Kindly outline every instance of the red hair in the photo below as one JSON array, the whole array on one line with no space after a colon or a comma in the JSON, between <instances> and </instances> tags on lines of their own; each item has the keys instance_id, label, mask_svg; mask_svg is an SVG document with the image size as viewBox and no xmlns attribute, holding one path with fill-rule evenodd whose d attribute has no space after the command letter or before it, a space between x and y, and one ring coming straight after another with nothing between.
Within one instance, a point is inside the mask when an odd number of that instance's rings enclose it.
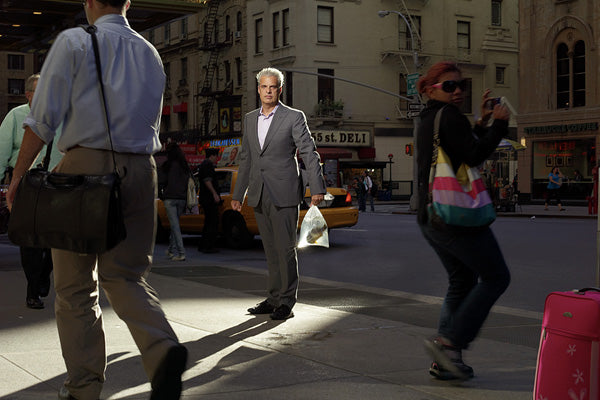
<instances>
[{"instance_id":1,"label":"red hair","mask_svg":"<svg viewBox=\"0 0 600 400\"><path fill-rule=\"evenodd\" d=\"M456 72L461 73L461 71L456 63L451 61L443 61L435 64L428 70L427 74L421 77L417 83L417 88L420 93L425 93L427 87L439 82L438 81L440 76L446 73L451 72Z\"/></svg>"}]
</instances>

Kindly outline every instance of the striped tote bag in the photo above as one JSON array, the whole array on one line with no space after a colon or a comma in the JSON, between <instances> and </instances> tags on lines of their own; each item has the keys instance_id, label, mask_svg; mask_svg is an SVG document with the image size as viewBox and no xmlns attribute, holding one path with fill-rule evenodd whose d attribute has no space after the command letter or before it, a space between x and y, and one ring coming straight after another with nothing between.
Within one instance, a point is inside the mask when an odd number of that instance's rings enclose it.
<instances>
[{"instance_id":1,"label":"striped tote bag","mask_svg":"<svg viewBox=\"0 0 600 400\"><path fill-rule=\"evenodd\" d=\"M455 174L449 158L440 145L439 134L439 125L443 108L437 112L434 124L434 148L430 172L429 185L429 200L428 209L432 222L442 222L447 225L475 228L487 226L495 220L496 215L493 203L477 168L462 163Z\"/></svg>"}]
</instances>

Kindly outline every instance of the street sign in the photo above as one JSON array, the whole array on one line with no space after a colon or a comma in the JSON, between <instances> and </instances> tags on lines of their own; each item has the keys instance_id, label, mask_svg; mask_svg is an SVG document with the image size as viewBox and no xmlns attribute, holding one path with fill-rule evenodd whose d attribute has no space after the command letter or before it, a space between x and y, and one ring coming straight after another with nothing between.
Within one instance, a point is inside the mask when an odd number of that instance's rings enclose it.
<instances>
[{"instance_id":1,"label":"street sign","mask_svg":"<svg viewBox=\"0 0 600 400\"><path fill-rule=\"evenodd\" d=\"M407 96L414 96L418 94L416 86L416 84L419 78L419 73L410 73L412 74L408 74L406 79L407 81Z\"/></svg>"},{"instance_id":2,"label":"street sign","mask_svg":"<svg viewBox=\"0 0 600 400\"><path fill-rule=\"evenodd\" d=\"M424 109L425 105L420 103L409 103L408 106L408 110L411 111L421 111Z\"/></svg>"},{"instance_id":3,"label":"street sign","mask_svg":"<svg viewBox=\"0 0 600 400\"><path fill-rule=\"evenodd\" d=\"M407 117L410 118L414 118L419 116L420 115L420 111L411 111L407 112Z\"/></svg>"}]
</instances>

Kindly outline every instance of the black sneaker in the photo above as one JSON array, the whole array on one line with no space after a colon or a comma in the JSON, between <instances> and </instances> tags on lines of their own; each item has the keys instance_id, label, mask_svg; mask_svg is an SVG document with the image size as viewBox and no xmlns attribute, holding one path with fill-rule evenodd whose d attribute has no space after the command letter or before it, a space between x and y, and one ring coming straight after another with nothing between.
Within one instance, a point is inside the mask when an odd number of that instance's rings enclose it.
<instances>
[{"instance_id":1,"label":"black sneaker","mask_svg":"<svg viewBox=\"0 0 600 400\"><path fill-rule=\"evenodd\" d=\"M473 369L462 361L462 353L461 349L444 343L443 339L439 337L425 340L425 349L433 359L441 376L448 377L451 375L458 380L466 380L473 377ZM430 369L430 374L436 373Z\"/></svg>"},{"instance_id":2,"label":"black sneaker","mask_svg":"<svg viewBox=\"0 0 600 400\"><path fill-rule=\"evenodd\" d=\"M432 362L429 371L430 375L439 380L457 380L458 378L452 373L440 367L436 362ZM473 368L463 363L461 368L466 375L468 380L474 376Z\"/></svg>"}]
</instances>

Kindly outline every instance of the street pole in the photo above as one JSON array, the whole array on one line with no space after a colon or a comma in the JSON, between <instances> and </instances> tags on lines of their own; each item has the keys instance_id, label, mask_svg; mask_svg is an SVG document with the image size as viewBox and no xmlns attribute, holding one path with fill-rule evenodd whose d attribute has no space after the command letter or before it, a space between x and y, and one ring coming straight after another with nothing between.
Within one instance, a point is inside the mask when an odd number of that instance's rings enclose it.
<instances>
[{"instance_id":1,"label":"street pole","mask_svg":"<svg viewBox=\"0 0 600 400\"><path fill-rule=\"evenodd\" d=\"M413 177L412 192L409 205L411 210L417 210L418 206L418 192L417 188L418 176L418 172L416 154L416 146L418 133L418 129L420 124L420 117L418 116L413 117ZM418 52L415 45L414 34L411 25L406 17L398 11L390 10L378 11L378 16L382 18L392 13L399 15L405 22L411 38L411 47L413 51L413 60L415 71L415 73L418 73L419 66L418 59ZM412 95L411 103L416 104L420 104L418 94ZM391 163L390 165L390 174L391 172Z\"/></svg>"}]
</instances>

